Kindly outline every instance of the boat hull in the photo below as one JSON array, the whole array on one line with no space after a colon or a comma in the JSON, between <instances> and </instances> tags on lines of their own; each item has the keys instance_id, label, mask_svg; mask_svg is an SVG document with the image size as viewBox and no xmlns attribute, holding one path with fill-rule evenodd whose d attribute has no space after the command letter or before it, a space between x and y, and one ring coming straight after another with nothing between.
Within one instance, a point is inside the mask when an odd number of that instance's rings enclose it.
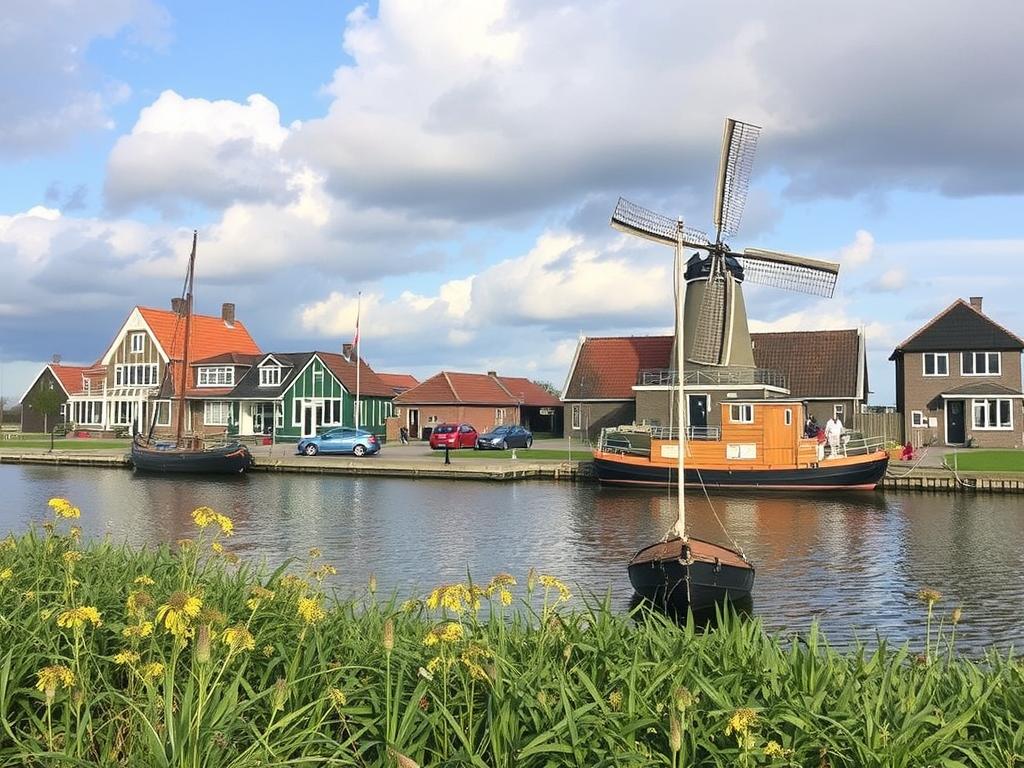
<instances>
[{"instance_id":1,"label":"boat hull","mask_svg":"<svg viewBox=\"0 0 1024 768\"><path fill-rule=\"evenodd\" d=\"M135 469L139 471L158 473L223 474L237 474L245 471L252 465L252 456L244 445L237 443L206 450L167 449L163 450L145 447L132 443L131 460Z\"/></svg>"},{"instance_id":2,"label":"boat hull","mask_svg":"<svg viewBox=\"0 0 1024 768\"><path fill-rule=\"evenodd\" d=\"M754 568L735 551L693 538L684 543L680 538L642 548L631 560L628 567L629 578L637 594L662 609L681 612L688 610L700 612L727 601L732 602L745 601L750 598L755 574Z\"/></svg>"},{"instance_id":3,"label":"boat hull","mask_svg":"<svg viewBox=\"0 0 1024 768\"><path fill-rule=\"evenodd\" d=\"M804 490L849 489L867 490L874 489L884 476L889 461L887 453L880 453L843 460L824 461L814 467L758 469L721 469L685 467L685 482L687 486L728 489ZM595 453L594 461L597 478L604 484L630 486L674 487L677 482L677 468L673 465L654 463L646 460L612 454Z\"/></svg>"}]
</instances>

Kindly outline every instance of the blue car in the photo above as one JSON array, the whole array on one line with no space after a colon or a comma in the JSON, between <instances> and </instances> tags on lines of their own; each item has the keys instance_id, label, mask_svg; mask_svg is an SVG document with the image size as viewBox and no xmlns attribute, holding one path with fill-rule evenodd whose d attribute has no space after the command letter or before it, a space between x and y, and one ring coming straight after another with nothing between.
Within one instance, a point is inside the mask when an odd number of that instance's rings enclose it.
<instances>
[{"instance_id":1,"label":"blue car","mask_svg":"<svg viewBox=\"0 0 1024 768\"><path fill-rule=\"evenodd\" d=\"M300 439L297 445L297 453L309 456L314 456L320 453L328 454L333 453L350 453L358 457L379 452L381 446L377 437L373 434L364 430L358 430L354 428L341 427L328 430L318 435Z\"/></svg>"},{"instance_id":2,"label":"blue car","mask_svg":"<svg viewBox=\"0 0 1024 768\"><path fill-rule=\"evenodd\" d=\"M481 450L488 449L505 450L511 448L530 448L533 443L532 433L524 427L516 425L495 426L491 431L479 436L476 445L476 449Z\"/></svg>"}]
</instances>

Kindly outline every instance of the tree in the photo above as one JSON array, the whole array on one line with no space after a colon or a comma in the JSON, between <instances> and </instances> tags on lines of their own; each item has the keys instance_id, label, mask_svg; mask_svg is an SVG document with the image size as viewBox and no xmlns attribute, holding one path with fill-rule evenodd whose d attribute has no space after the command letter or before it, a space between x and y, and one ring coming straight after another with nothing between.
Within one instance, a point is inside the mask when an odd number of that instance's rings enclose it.
<instances>
[{"instance_id":1,"label":"tree","mask_svg":"<svg viewBox=\"0 0 1024 768\"><path fill-rule=\"evenodd\" d=\"M561 393L556 389L554 385L549 382L545 381L534 380L532 383L538 386L546 391L554 397L559 398Z\"/></svg>"},{"instance_id":2,"label":"tree","mask_svg":"<svg viewBox=\"0 0 1024 768\"><path fill-rule=\"evenodd\" d=\"M43 415L44 419L44 431L49 432L48 420L50 416L54 416L58 413L61 403L61 398L57 391L51 387L47 387L43 386L35 390L26 400L27 405L33 410Z\"/></svg>"}]
</instances>

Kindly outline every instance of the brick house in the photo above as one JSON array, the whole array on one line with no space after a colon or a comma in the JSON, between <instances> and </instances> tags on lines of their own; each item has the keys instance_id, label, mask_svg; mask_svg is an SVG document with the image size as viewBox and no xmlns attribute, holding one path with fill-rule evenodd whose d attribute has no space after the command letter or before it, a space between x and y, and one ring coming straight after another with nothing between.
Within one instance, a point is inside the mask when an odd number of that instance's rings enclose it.
<instances>
[{"instance_id":1,"label":"brick house","mask_svg":"<svg viewBox=\"0 0 1024 768\"><path fill-rule=\"evenodd\" d=\"M441 423L469 423L482 433L493 426L504 424L521 424L536 432L553 432L560 429L562 405L559 399L526 378L498 376L493 370L485 374L461 373L443 371L395 397L394 403L400 423L407 427L411 437L425 439L434 426Z\"/></svg>"},{"instance_id":2,"label":"brick house","mask_svg":"<svg viewBox=\"0 0 1024 768\"><path fill-rule=\"evenodd\" d=\"M897 409L903 416L906 433L915 445L940 444L944 445L1011 448L1023 445L1024 418L1021 367L1022 339L984 314L982 297L971 297L968 303L960 298L896 347L889 359L895 362Z\"/></svg>"},{"instance_id":3,"label":"brick house","mask_svg":"<svg viewBox=\"0 0 1024 768\"><path fill-rule=\"evenodd\" d=\"M858 329L751 334L755 367L749 370L725 369L697 373L684 380L690 426L716 426L720 417L719 405L725 398L748 399L771 397L799 398L807 402L807 410L823 424L831 415L840 414L847 428L856 428L861 406L867 402L868 388L866 353L863 335ZM561 397L567 408L564 436L593 442L602 428L632 423L669 424L675 420L672 414L676 379L671 366L674 338L670 336L581 338Z\"/></svg>"}]
</instances>

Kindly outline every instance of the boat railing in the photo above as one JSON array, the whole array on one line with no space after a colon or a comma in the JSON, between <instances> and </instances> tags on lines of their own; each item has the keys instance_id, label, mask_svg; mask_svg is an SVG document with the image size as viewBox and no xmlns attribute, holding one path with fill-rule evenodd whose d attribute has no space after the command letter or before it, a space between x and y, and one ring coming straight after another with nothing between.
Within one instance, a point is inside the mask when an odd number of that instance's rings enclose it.
<instances>
[{"instance_id":1,"label":"boat railing","mask_svg":"<svg viewBox=\"0 0 1024 768\"><path fill-rule=\"evenodd\" d=\"M685 431L686 440L717 440L721 439L721 427L717 426L688 426ZM679 432L678 428L674 428L655 426L650 428L651 437L664 440L678 440Z\"/></svg>"},{"instance_id":2,"label":"boat railing","mask_svg":"<svg viewBox=\"0 0 1024 768\"><path fill-rule=\"evenodd\" d=\"M886 438L879 436L872 436L868 437L856 432L847 432L842 435L840 442L840 450L843 456L852 456L865 455L884 450L885 446L887 442Z\"/></svg>"},{"instance_id":3,"label":"boat railing","mask_svg":"<svg viewBox=\"0 0 1024 768\"><path fill-rule=\"evenodd\" d=\"M786 389L787 383L785 375L777 370L756 368L696 369L683 369L683 385L691 385L770 386ZM637 383L641 386L679 386L679 373L677 369L641 369L638 375Z\"/></svg>"}]
</instances>

